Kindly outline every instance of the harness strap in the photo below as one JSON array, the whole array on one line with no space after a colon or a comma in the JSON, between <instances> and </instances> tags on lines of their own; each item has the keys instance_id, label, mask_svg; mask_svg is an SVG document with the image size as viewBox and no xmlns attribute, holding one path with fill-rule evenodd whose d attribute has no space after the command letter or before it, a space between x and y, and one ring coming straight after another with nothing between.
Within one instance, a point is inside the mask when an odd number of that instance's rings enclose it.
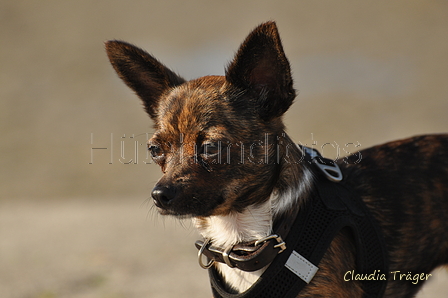
<instances>
[{"instance_id":1,"label":"harness strap","mask_svg":"<svg viewBox=\"0 0 448 298\"><path fill-rule=\"evenodd\" d=\"M306 272L313 270L317 272L317 266L334 238L343 228L350 228L355 238L357 253L356 269L358 273L371 273L376 270L386 274L388 268L386 247L380 230L374 218L359 196L349 189L343 182L337 183L331 182L317 165L312 167L315 177L314 192L301 208L285 240L286 248L281 254L277 254L274 259L266 270L252 287L243 293L237 294L228 293L224 287L224 281L213 266L209 270L212 291L215 298L272 298L277 297L294 298L311 279ZM362 286L365 292L364 298L380 298L384 292L387 281L362 281ZM307 153L304 159L314 165L314 160ZM296 265L302 269L296 270L290 269Z\"/></svg>"}]
</instances>

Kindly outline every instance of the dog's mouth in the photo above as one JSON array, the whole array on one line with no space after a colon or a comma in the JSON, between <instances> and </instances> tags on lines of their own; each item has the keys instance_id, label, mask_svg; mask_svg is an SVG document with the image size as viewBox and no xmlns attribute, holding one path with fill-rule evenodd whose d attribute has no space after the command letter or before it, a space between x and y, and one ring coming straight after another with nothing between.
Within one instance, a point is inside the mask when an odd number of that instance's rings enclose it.
<instances>
[{"instance_id":1,"label":"dog's mouth","mask_svg":"<svg viewBox=\"0 0 448 298\"><path fill-rule=\"evenodd\" d=\"M181 219L186 219L197 216L197 215L189 213L181 213L174 210L172 210L161 208L156 205L156 206L158 213L164 216L172 216Z\"/></svg>"},{"instance_id":2,"label":"dog's mouth","mask_svg":"<svg viewBox=\"0 0 448 298\"><path fill-rule=\"evenodd\" d=\"M158 206L157 203L154 203L156 207L159 214L166 216L173 216L182 219L186 219L194 217L207 217L213 215L213 210L208 211L206 210L201 211L196 208L193 209L195 210L190 210L182 208L181 209L175 208L166 208Z\"/></svg>"},{"instance_id":3,"label":"dog's mouth","mask_svg":"<svg viewBox=\"0 0 448 298\"><path fill-rule=\"evenodd\" d=\"M192 217L197 216L197 215L191 212L189 212L186 210L177 210L176 208L172 208L164 207L160 206L158 202L155 200L153 200L158 213L164 216L173 216L182 219L186 219Z\"/></svg>"}]
</instances>

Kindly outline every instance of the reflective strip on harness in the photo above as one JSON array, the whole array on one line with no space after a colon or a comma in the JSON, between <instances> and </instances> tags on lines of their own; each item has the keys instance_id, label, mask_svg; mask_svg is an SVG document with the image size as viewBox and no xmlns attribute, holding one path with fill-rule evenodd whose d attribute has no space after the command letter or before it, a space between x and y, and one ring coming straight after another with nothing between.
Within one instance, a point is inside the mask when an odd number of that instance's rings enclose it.
<instances>
[{"instance_id":1,"label":"reflective strip on harness","mask_svg":"<svg viewBox=\"0 0 448 298\"><path fill-rule=\"evenodd\" d=\"M318 270L319 268L310 262L305 258L301 255L295 251L292 251L292 253L288 259L285 265L285 266L304 281L308 284L312 279Z\"/></svg>"}]
</instances>

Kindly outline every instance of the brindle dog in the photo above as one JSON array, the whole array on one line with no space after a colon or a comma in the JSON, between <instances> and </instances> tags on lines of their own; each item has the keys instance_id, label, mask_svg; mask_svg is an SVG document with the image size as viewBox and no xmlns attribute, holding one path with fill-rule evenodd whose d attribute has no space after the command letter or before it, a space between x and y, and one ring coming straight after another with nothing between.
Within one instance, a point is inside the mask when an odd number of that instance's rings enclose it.
<instances>
[{"instance_id":1,"label":"brindle dog","mask_svg":"<svg viewBox=\"0 0 448 298\"><path fill-rule=\"evenodd\" d=\"M161 167L163 174L151 193L155 203L161 214L192 218L202 235L216 246L224 248L260 239L271 234L274 222L292 209L299 208L309 199L314 187L310 164L300 162L302 153L285 132L282 116L292 104L295 96L289 63L284 53L275 22L267 22L254 29L242 44L223 76L208 76L186 81L141 49L121 41L106 42L107 53L114 68L127 85L140 97L148 114L154 120L156 132L147 145L155 162ZM361 156L351 156L339 161L345 183L358 193L379 224L386 244L390 271L384 297L414 297L426 278L415 283L399 275L429 274L434 268L448 263L448 135L428 135L393 142L360 151ZM356 269L356 247L351 234L343 230L335 237L318 266L317 274L297 297L363 297L362 287L355 277L346 273ZM245 292L259 277L266 268L251 272L246 272L217 262L213 265L221 274L229 292Z\"/></svg>"}]
</instances>

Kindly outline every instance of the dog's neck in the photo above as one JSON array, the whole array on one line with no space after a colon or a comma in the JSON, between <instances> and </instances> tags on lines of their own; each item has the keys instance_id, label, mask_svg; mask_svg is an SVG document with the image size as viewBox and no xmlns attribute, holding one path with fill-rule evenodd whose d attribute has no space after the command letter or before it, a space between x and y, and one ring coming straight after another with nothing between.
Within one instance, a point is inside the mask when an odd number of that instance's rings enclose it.
<instances>
[{"instance_id":1,"label":"dog's neck","mask_svg":"<svg viewBox=\"0 0 448 298\"><path fill-rule=\"evenodd\" d=\"M225 215L212 216L199 219L194 217L193 221L195 225L204 238L209 239L215 246L226 247L240 243L260 239L268 235L272 228L272 212L270 202L268 201L257 206L250 206L240 213L235 212Z\"/></svg>"},{"instance_id":2,"label":"dog's neck","mask_svg":"<svg viewBox=\"0 0 448 298\"><path fill-rule=\"evenodd\" d=\"M290 164L284 165L279 180L289 180L280 182L283 189L276 187L270 195L268 200L260 204L249 206L242 212L235 212L227 215L213 216L202 218L194 218L192 221L204 238L209 239L215 246L219 246L225 248L243 242L258 240L271 234L275 219L279 217L285 212L293 208L299 208L302 201L307 197L311 187L312 181L312 173L305 165ZM260 276L264 272L265 268L254 272L245 272L235 268L230 268L226 264L216 263L217 269L223 276L229 288L238 292L242 292L248 289Z\"/></svg>"}]
</instances>

